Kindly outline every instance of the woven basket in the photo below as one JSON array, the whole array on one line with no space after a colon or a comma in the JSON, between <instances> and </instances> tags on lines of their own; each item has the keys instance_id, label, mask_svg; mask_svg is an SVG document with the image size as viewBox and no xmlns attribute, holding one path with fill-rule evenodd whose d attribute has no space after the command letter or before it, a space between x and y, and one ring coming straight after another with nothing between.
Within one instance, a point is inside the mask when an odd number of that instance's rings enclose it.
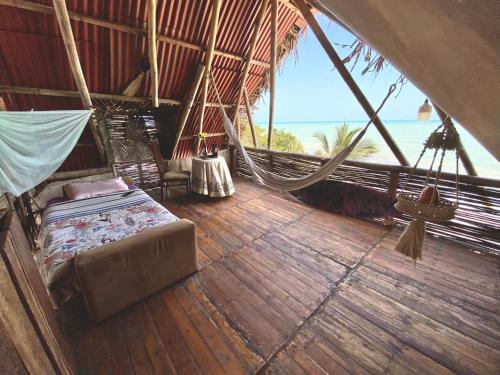
<instances>
[{"instance_id":1,"label":"woven basket","mask_svg":"<svg viewBox=\"0 0 500 375\"><path fill-rule=\"evenodd\" d=\"M407 193L400 193L397 198L397 202L394 207L401 212L422 220L434 222L441 222L450 220L454 218L457 204L448 200L440 198L437 205L433 204L426 204L419 202L419 195Z\"/></svg>"}]
</instances>

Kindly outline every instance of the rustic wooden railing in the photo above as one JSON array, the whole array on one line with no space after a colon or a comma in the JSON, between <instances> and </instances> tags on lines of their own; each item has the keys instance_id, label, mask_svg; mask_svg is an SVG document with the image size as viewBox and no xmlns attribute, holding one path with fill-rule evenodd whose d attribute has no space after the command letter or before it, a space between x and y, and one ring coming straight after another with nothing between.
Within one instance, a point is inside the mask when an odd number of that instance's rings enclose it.
<instances>
[{"instance_id":1,"label":"rustic wooden railing","mask_svg":"<svg viewBox=\"0 0 500 375\"><path fill-rule=\"evenodd\" d=\"M427 223L427 231L433 235L465 243L480 251L500 255L500 180L463 175L458 175L459 191L459 206L454 220L444 223ZM395 197L398 190L402 188L411 170L409 167L354 161L345 161L335 172L330 175L329 179L357 184L386 192L390 197ZM267 150L247 147L248 152L256 164L269 171L285 177L297 177L312 173L328 159L316 156ZM439 186L440 196L450 200L456 200L456 174L442 173ZM424 186L427 170L421 169L416 169L406 188L415 192L420 192ZM252 178L252 174L240 155L237 155L237 173L243 177ZM412 218L403 214L403 219L395 219L397 224L404 225Z\"/></svg>"}]
</instances>

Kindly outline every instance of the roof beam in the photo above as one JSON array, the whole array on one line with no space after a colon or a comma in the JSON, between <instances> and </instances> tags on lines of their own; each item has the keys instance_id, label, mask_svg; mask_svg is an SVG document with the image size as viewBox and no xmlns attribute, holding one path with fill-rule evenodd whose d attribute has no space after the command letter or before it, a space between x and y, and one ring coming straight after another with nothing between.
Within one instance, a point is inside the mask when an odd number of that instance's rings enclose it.
<instances>
[{"instance_id":1,"label":"roof beam","mask_svg":"<svg viewBox=\"0 0 500 375\"><path fill-rule=\"evenodd\" d=\"M65 0L53 0L54 7L60 30L64 43L71 69L81 98L85 109L92 109L92 101L86 83L81 66L76 46L73 35L70 21L66 7ZM92 113L90 121L90 128L102 161L105 161L105 150L100 136L98 131L96 119Z\"/></svg>"},{"instance_id":2,"label":"roof beam","mask_svg":"<svg viewBox=\"0 0 500 375\"><path fill-rule=\"evenodd\" d=\"M202 64L200 64L196 73L194 80L184 104L184 107L180 117L174 146L173 150L172 155L175 158L178 146L180 140L185 126L189 117L189 115L193 106L193 103L199 88L205 70L205 66Z\"/></svg>"},{"instance_id":3,"label":"roof beam","mask_svg":"<svg viewBox=\"0 0 500 375\"><path fill-rule=\"evenodd\" d=\"M295 4L302 14L307 23L310 27L318 40L336 68L341 76L348 86L370 119L373 119L373 123L376 127L395 156L401 165L408 166L409 164L407 160L387 130L369 102L336 52L308 7L304 0L294 0Z\"/></svg>"},{"instance_id":4,"label":"roof beam","mask_svg":"<svg viewBox=\"0 0 500 375\"><path fill-rule=\"evenodd\" d=\"M79 98L81 94L77 91L40 88L23 87L11 86L6 86L0 85L0 93L30 95L53 96L58 97ZM92 99L101 99L117 101L121 101L143 103L150 100L150 98L142 97L119 95L100 93L88 93ZM183 102L176 99L166 98L159 98L159 104L173 105L178 106L183 104ZM213 102L207 102L206 107L218 107L220 104ZM223 104L224 108L234 108L234 104Z\"/></svg>"},{"instance_id":5,"label":"roof beam","mask_svg":"<svg viewBox=\"0 0 500 375\"><path fill-rule=\"evenodd\" d=\"M70 11L68 13L70 19L81 22L109 29L145 37L148 37L148 31L140 28L129 26L114 22L83 15L83 14ZM50 15L55 15L55 11L53 7L24 0L0 0L0 5L8 6L12 7ZM157 41L195 50L203 52L207 49L203 46L183 41L160 34L157 34ZM219 50L214 50L215 55L239 61L245 61L245 57L240 56L232 53ZM257 60L252 60L251 64L267 68L269 68L269 64L265 62Z\"/></svg>"},{"instance_id":6,"label":"roof beam","mask_svg":"<svg viewBox=\"0 0 500 375\"><path fill-rule=\"evenodd\" d=\"M262 0L262 3L254 25L253 33L251 39L250 45L243 68L240 80L240 84L238 93L235 104L235 109L232 121L233 125L236 125L237 133L240 137L240 128L238 112L246 82L247 77L250 69L250 63L253 57L261 27L269 2L269 0Z\"/></svg>"},{"instance_id":7,"label":"roof beam","mask_svg":"<svg viewBox=\"0 0 500 375\"><path fill-rule=\"evenodd\" d=\"M157 59L156 20L156 14L157 0L148 0L148 34L149 56L150 70L151 84L151 89L152 103L153 107L159 107L158 98L158 70Z\"/></svg>"},{"instance_id":8,"label":"roof beam","mask_svg":"<svg viewBox=\"0 0 500 375\"><path fill-rule=\"evenodd\" d=\"M216 40L219 22L219 15L221 7L221 0L214 0L212 8L212 12L210 24L210 32L207 46L207 50L204 59L205 68L203 74L202 82L201 101L199 114L198 133L199 134L203 132L204 115L206 101L207 103L209 78L211 73L211 67L214 54ZM201 140L199 137L194 144L194 154L196 155L199 151Z\"/></svg>"}]
</instances>

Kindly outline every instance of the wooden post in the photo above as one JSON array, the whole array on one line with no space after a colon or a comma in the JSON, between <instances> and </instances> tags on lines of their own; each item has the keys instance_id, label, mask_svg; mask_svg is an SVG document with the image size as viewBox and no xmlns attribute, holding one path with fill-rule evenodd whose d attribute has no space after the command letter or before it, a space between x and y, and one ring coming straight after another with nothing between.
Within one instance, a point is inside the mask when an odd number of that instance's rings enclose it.
<instances>
[{"instance_id":1,"label":"wooden post","mask_svg":"<svg viewBox=\"0 0 500 375\"><path fill-rule=\"evenodd\" d=\"M277 30L278 8L278 0L271 0L271 45L270 68L270 96L269 113L268 136L268 141L267 148L272 149L273 123L274 116L275 96L276 67L277 51Z\"/></svg>"},{"instance_id":2,"label":"wooden post","mask_svg":"<svg viewBox=\"0 0 500 375\"><path fill-rule=\"evenodd\" d=\"M246 82L250 67L250 61L252 60L253 56L256 46L262 22L266 12L268 6L269 0L262 0L262 4L258 15L254 25L253 33L251 39L249 50L246 57L240 80L240 85L236 101L234 108L234 114L232 120L233 124L236 128L238 136L240 136L240 130L238 113Z\"/></svg>"},{"instance_id":3,"label":"wooden post","mask_svg":"<svg viewBox=\"0 0 500 375\"><path fill-rule=\"evenodd\" d=\"M295 4L314 33L327 54L354 95L367 114L369 118L374 118L373 122L376 127L393 153L401 164L408 167L409 163L387 130L378 116L374 117L375 112L371 105L357 84L329 41L311 12L304 0L294 0Z\"/></svg>"},{"instance_id":4,"label":"wooden post","mask_svg":"<svg viewBox=\"0 0 500 375\"><path fill-rule=\"evenodd\" d=\"M36 95L47 96L66 97L79 98L80 96L78 91L63 90L40 88L23 87L13 86L6 86L0 85L0 93L10 93L26 95ZM101 93L90 93L90 98L101 99L106 99L116 101L121 101L143 103L150 99L146 97L141 97L120 95ZM164 104L176 106L182 105L184 103L176 99L168 98L159 98L159 104ZM213 102L207 102L205 107L219 107L219 103ZM223 107L228 109L234 107L233 104L223 103ZM244 109L244 106L240 107Z\"/></svg>"},{"instance_id":5,"label":"wooden post","mask_svg":"<svg viewBox=\"0 0 500 375\"><path fill-rule=\"evenodd\" d=\"M209 78L211 73L211 66L213 58L218 27L219 16L221 5L221 0L214 0L212 8L212 12L210 32L204 64L205 66L202 83L201 101L199 110L200 112L198 128L198 133L203 132L204 113L208 95ZM198 137L195 143L194 154L198 154L200 146L201 139Z\"/></svg>"},{"instance_id":6,"label":"wooden post","mask_svg":"<svg viewBox=\"0 0 500 375\"><path fill-rule=\"evenodd\" d=\"M474 166L465 149L461 143L460 144L458 150L458 154L466 171L468 175L474 176L478 176ZM453 122L448 114L445 113L440 107L433 103L434 108L435 108L438 115L443 123L447 123L453 126Z\"/></svg>"},{"instance_id":7,"label":"wooden post","mask_svg":"<svg viewBox=\"0 0 500 375\"><path fill-rule=\"evenodd\" d=\"M151 85L151 91L152 103L153 107L159 107L158 96L158 78L157 55L156 30L156 12L157 0L148 0L148 34L149 56L150 67Z\"/></svg>"},{"instance_id":8,"label":"wooden post","mask_svg":"<svg viewBox=\"0 0 500 375\"><path fill-rule=\"evenodd\" d=\"M193 105L194 100L198 91L205 68L204 64L200 64L196 72L193 83L191 87L185 102L184 106L179 122L174 146L172 155L174 159L175 158L178 146L180 140L185 126Z\"/></svg>"},{"instance_id":9,"label":"wooden post","mask_svg":"<svg viewBox=\"0 0 500 375\"><path fill-rule=\"evenodd\" d=\"M54 7L63 40L72 72L81 98L85 109L92 109L92 104L89 92L85 80L79 59L77 50L72 31L65 0L53 0ZM105 153L103 144L97 128L97 122L93 113L90 120L90 129L102 160L105 161Z\"/></svg>"},{"instance_id":10,"label":"wooden post","mask_svg":"<svg viewBox=\"0 0 500 375\"><path fill-rule=\"evenodd\" d=\"M249 124L251 131L254 147L258 148L258 143L255 130L254 124L252 119L251 110L248 94L246 87L245 87L243 92L245 108L246 108L247 116Z\"/></svg>"}]
</instances>

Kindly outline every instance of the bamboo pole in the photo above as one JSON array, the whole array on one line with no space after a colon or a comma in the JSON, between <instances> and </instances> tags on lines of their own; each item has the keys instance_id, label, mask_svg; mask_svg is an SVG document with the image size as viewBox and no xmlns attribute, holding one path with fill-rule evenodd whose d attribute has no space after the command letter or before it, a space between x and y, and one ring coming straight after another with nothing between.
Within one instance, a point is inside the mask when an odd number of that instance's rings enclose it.
<instances>
[{"instance_id":1,"label":"bamboo pole","mask_svg":"<svg viewBox=\"0 0 500 375\"><path fill-rule=\"evenodd\" d=\"M199 121L198 126L198 134L203 131L203 126L205 110L205 105L207 101L208 93L209 78L211 73L211 66L213 58L217 33L218 30L219 16L221 5L221 0L214 0L210 25L210 33L204 61L205 68L203 73L201 97ZM202 139L198 138L195 143L194 154L198 153Z\"/></svg>"},{"instance_id":2,"label":"bamboo pole","mask_svg":"<svg viewBox=\"0 0 500 375\"><path fill-rule=\"evenodd\" d=\"M184 104L184 107L180 117L177 133L172 155L175 158L178 146L180 140L185 126L193 105L194 100L198 91L205 68L204 64L200 64L196 72L194 80Z\"/></svg>"},{"instance_id":3,"label":"bamboo pole","mask_svg":"<svg viewBox=\"0 0 500 375\"><path fill-rule=\"evenodd\" d=\"M147 37L148 35L148 31L143 29L105 20L84 15L80 13L68 11L69 19L81 22L113 30L140 36ZM28 1L20 0L0 0L0 5L3 5L49 15L55 15L55 9L49 6ZM181 40L164 35L158 34L157 37L158 42L162 42L202 52L205 51L205 47L196 44L185 42ZM245 58L236 54L231 53L219 50L215 50L213 54L238 61L245 61ZM252 59L251 64L264 67L269 69L269 64L265 62ZM283 0L284 5L287 1Z\"/></svg>"},{"instance_id":4,"label":"bamboo pole","mask_svg":"<svg viewBox=\"0 0 500 375\"><path fill-rule=\"evenodd\" d=\"M243 93L245 108L246 108L247 116L249 124L251 131L254 147L258 147L258 143L255 130L254 124L252 118L250 103L247 90L245 86Z\"/></svg>"},{"instance_id":5,"label":"bamboo pole","mask_svg":"<svg viewBox=\"0 0 500 375\"><path fill-rule=\"evenodd\" d=\"M148 34L149 56L150 69L151 85L151 91L152 103L153 107L159 107L158 98L158 71L157 60L156 21L156 14L157 0L148 0Z\"/></svg>"},{"instance_id":6,"label":"bamboo pole","mask_svg":"<svg viewBox=\"0 0 500 375\"><path fill-rule=\"evenodd\" d=\"M407 160L387 130L378 116L375 116L375 111L357 84L329 41L311 12L304 0L294 0L295 4L302 14L307 23L311 28L320 43L338 71L356 98L367 114L369 118L373 118L373 122L376 127L393 153L400 163L402 165L408 166L409 164Z\"/></svg>"},{"instance_id":7,"label":"bamboo pole","mask_svg":"<svg viewBox=\"0 0 500 375\"><path fill-rule=\"evenodd\" d=\"M81 98L85 109L92 109L92 103L82 70L76 46L73 35L70 21L67 10L66 5L64 0L53 0L54 7L63 40L72 72ZM106 160L105 152L103 144L97 128L97 122L94 115L92 113L90 121L90 128L101 158L103 162Z\"/></svg>"},{"instance_id":8,"label":"bamboo pole","mask_svg":"<svg viewBox=\"0 0 500 375\"><path fill-rule=\"evenodd\" d=\"M270 94L269 113L268 136L268 141L267 148L272 149L273 124L275 103L275 94L276 72L277 46L277 31L278 9L278 0L271 0L271 43L270 66Z\"/></svg>"},{"instance_id":9,"label":"bamboo pole","mask_svg":"<svg viewBox=\"0 0 500 375\"><path fill-rule=\"evenodd\" d=\"M29 95L54 96L57 97L66 97L79 98L80 96L79 91L61 90L52 89L9 86L0 86L0 93L7 93ZM142 103L151 99L144 97L129 96L100 93L90 93L90 97L94 99L105 99L115 101L135 102ZM178 106L184 103L175 99L163 98L159 98L159 103L162 104L173 105ZM215 102L207 102L205 107L217 107L220 105ZM224 103L223 108L234 108L233 104ZM242 105L241 108L245 108Z\"/></svg>"},{"instance_id":10,"label":"bamboo pole","mask_svg":"<svg viewBox=\"0 0 500 375\"><path fill-rule=\"evenodd\" d=\"M472 162L462 143L460 143L458 149L458 154L461 161L468 175L473 176L478 176L478 175ZM453 126L453 122L448 114L443 111L440 107L433 103L434 108L435 108L438 115L443 123L449 124Z\"/></svg>"},{"instance_id":11,"label":"bamboo pole","mask_svg":"<svg viewBox=\"0 0 500 375\"><path fill-rule=\"evenodd\" d=\"M265 15L269 2L269 0L262 0L261 9L260 7L259 13L255 22L253 32L251 39L250 46L246 58L242 72L240 80L240 85L235 105L234 106L234 114L232 120L234 126L236 126L238 136L240 136L240 129L238 113L246 82L250 67L250 61L252 60L263 19Z\"/></svg>"}]
</instances>

